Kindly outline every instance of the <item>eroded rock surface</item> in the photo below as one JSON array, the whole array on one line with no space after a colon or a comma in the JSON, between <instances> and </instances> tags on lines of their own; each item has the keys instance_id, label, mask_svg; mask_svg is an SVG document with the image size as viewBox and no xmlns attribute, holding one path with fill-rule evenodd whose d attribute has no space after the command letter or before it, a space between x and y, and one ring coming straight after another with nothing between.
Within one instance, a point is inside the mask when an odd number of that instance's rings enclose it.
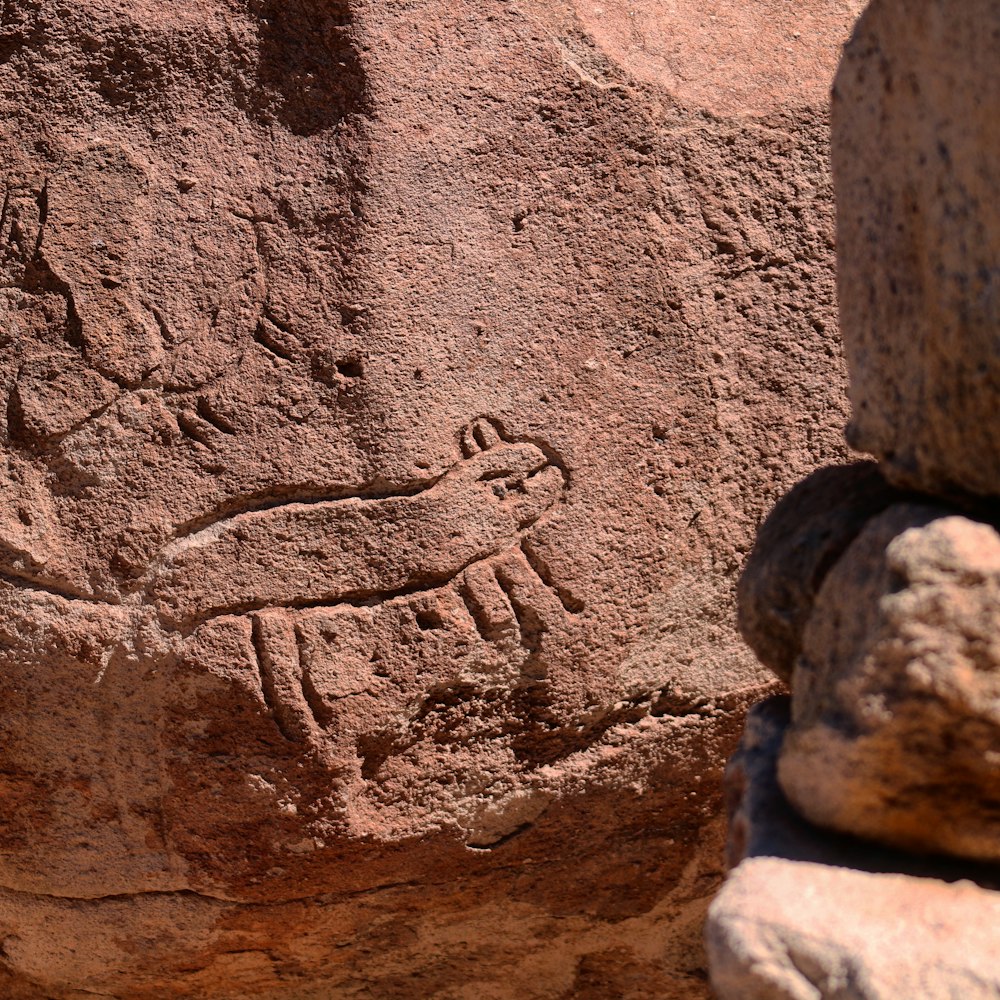
<instances>
[{"instance_id":1,"label":"eroded rock surface","mask_svg":"<svg viewBox=\"0 0 1000 1000\"><path fill-rule=\"evenodd\" d=\"M831 210L822 87L781 85L750 106L634 68L620 38L572 4L452 3L15 1L0 6L2 224L0 494L0 767L5 821L0 832L0 985L9 997L315 997L702 996L697 921L715 881L716 777L746 705L767 679L731 633L730 590L760 514L794 479L840 453L841 383L833 314ZM775 68L799 43L728 3L718 8L761 44L739 52ZM824 3L809 65L831 65L858 4ZM671 26L705 42L700 24Z\"/></svg>"},{"instance_id":2,"label":"eroded rock surface","mask_svg":"<svg viewBox=\"0 0 1000 1000\"><path fill-rule=\"evenodd\" d=\"M918 0L912 3L873 2L861 20L837 75L833 104L833 159L838 195L839 294L842 330L851 376L851 445L876 456L891 479L939 495L970 493L1000 495L1000 436L997 432L996 402L1000 395L1000 214L1000 130L995 126L1000 99L1000 65L996 57L1000 7L994 0L971 0L958 6L943 0Z\"/></svg>"},{"instance_id":3,"label":"eroded rock surface","mask_svg":"<svg viewBox=\"0 0 1000 1000\"><path fill-rule=\"evenodd\" d=\"M992 527L932 506L896 505L872 520L826 577L804 634L802 652L793 675L793 724L783 744L778 778L793 804L814 823L913 850L941 852L983 861L1000 861L1000 643L995 625L1000 618L1000 534Z\"/></svg>"}]
</instances>

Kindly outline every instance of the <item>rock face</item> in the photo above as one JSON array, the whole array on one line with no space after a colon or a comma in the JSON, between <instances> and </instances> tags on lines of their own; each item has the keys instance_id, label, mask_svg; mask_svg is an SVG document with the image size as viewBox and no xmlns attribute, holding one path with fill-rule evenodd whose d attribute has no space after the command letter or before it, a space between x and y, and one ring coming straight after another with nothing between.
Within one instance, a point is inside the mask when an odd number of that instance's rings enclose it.
<instances>
[{"instance_id":1,"label":"rock face","mask_svg":"<svg viewBox=\"0 0 1000 1000\"><path fill-rule=\"evenodd\" d=\"M1000 618L1000 534L990 526L931 507L898 504L872 520L826 577L805 631L802 653L793 676L793 724L784 744L779 769L780 782L793 803L813 822L913 850L942 852L985 861L1000 861L1000 644L996 624Z\"/></svg>"},{"instance_id":2,"label":"rock face","mask_svg":"<svg viewBox=\"0 0 1000 1000\"><path fill-rule=\"evenodd\" d=\"M0 413L0 793L0 992L9 998L130 997L660 997L704 995L697 921L717 876L714 777L764 673L730 635L731 582L763 508L795 479L838 452L841 376L835 343L823 80L858 3L809 3L822 31L805 42L735 3L715 6L752 44L738 51L790 82L745 102L707 78L688 90L638 62L665 42L706 44L701 17L644 26L645 40L622 50L628 10L579 4L444 3L14 0L0 6L0 167L5 186L0 233Z\"/></svg>"},{"instance_id":3,"label":"rock face","mask_svg":"<svg viewBox=\"0 0 1000 1000\"><path fill-rule=\"evenodd\" d=\"M833 105L833 159L838 195L839 293L842 331L851 375L851 444L878 457L890 479L935 493L1000 494L1000 436L997 432L996 401L1000 394L1000 209L1000 132L995 125L1000 98L1000 68L996 56L1000 6L995 0L971 0L958 6L943 0L919 0L904 4L876 1L863 16L837 75Z\"/></svg>"},{"instance_id":4,"label":"rock face","mask_svg":"<svg viewBox=\"0 0 1000 1000\"><path fill-rule=\"evenodd\" d=\"M748 859L731 875L710 909L707 941L712 963L712 985L719 1000L866 1000L913 997L929 1000L993 1000L1000 995L1000 966L995 937L1000 914L1000 895L967 882L952 884L928 878L862 872L845 868L773 858Z\"/></svg>"}]
</instances>

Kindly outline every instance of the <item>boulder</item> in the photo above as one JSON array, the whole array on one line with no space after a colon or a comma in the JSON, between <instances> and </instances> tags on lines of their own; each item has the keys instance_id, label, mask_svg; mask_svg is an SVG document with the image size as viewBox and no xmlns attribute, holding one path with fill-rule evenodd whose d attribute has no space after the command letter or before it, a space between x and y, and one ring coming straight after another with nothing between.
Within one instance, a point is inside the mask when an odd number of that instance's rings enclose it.
<instances>
[{"instance_id":1,"label":"boulder","mask_svg":"<svg viewBox=\"0 0 1000 1000\"><path fill-rule=\"evenodd\" d=\"M943 857L921 857L809 824L790 806L777 781L778 756L791 719L789 697L778 695L751 708L739 748L728 764L725 779L729 815L727 861L733 870L709 910L706 931L712 985L719 1000L823 1000L886 1000L898 997L1000 997L1000 970L991 941L1000 901L998 867Z\"/></svg>"},{"instance_id":2,"label":"boulder","mask_svg":"<svg viewBox=\"0 0 1000 1000\"><path fill-rule=\"evenodd\" d=\"M846 868L763 856L745 861L732 873L711 906L705 935L711 963L711 982L718 1000L886 1000L909 997L925 1000L994 1000L1000 996L1000 960L994 941L1000 914L1000 894L964 880L956 883L898 874L874 874Z\"/></svg>"},{"instance_id":3,"label":"boulder","mask_svg":"<svg viewBox=\"0 0 1000 1000\"><path fill-rule=\"evenodd\" d=\"M936 507L900 503L873 519L826 576L803 636L803 648L792 678L792 725L783 743L779 766L779 782L795 807L814 823L919 852L939 852L980 861L1000 861L1000 667L1000 535L994 527Z\"/></svg>"},{"instance_id":4,"label":"boulder","mask_svg":"<svg viewBox=\"0 0 1000 1000\"><path fill-rule=\"evenodd\" d=\"M995 168L1000 156L1000 68L995 43L1000 29L1000 5L994 0L969 0L958 5L944 0L873 0L862 18L840 64L833 95L833 163L837 193L838 282L842 332L849 369L853 414L847 435L853 447L876 456L891 481L939 495L1000 495L1000 438L995 411L1000 392L1000 176Z\"/></svg>"},{"instance_id":5,"label":"boulder","mask_svg":"<svg viewBox=\"0 0 1000 1000\"><path fill-rule=\"evenodd\" d=\"M754 706L748 711L745 729L737 748L726 767L724 779L728 816L726 858L728 868L735 868L748 857L775 857L877 873L894 873L952 881L973 880L985 888L1000 889L1000 874L995 865L972 862L942 855L909 854L886 845L815 826L802 817L789 803L777 780L779 755L791 720L791 703L787 695L776 695Z\"/></svg>"},{"instance_id":6,"label":"boulder","mask_svg":"<svg viewBox=\"0 0 1000 1000\"><path fill-rule=\"evenodd\" d=\"M860 1L816 0L807 39L785 2L723 3L711 24L694 3L669 14L644 6L641 44L620 48L633 13L626 5L369 0L8 0L0 11L0 547L0 995L44 997L416 997L704 996L697 920L718 880L718 779L747 705L770 682L732 629L731 590L756 524L773 499L809 470L842 457L843 377L836 334L825 82ZM694 52L725 41L727 71L686 85L701 56L676 79L639 58L668 44Z\"/></svg>"}]
</instances>

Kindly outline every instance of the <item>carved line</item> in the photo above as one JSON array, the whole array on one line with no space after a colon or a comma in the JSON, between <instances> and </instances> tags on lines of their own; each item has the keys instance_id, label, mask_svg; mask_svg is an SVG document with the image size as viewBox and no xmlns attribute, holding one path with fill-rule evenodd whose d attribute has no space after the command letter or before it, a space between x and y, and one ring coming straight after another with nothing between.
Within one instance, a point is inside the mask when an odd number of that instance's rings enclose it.
<instances>
[{"instance_id":1,"label":"carved line","mask_svg":"<svg viewBox=\"0 0 1000 1000\"><path fill-rule=\"evenodd\" d=\"M0 211L0 238L5 238L3 235L6 229L11 200L11 188L9 183L4 185L4 196L2 208Z\"/></svg>"},{"instance_id":2,"label":"carved line","mask_svg":"<svg viewBox=\"0 0 1000 1000\"><path fill-rule=\"evenodd\" d=\"M38 233L34 250L34 254L38 254L41 249L45 228L48 222L49 210L49 179L45 176L41 189L38 194L36 200L39 215L38 228Z\"/></svg>"},{"instance_id":3,"label":"carved line","mask_svg":"<svg viewBox=\"0 0 1000 1000\"><path fill-rule=\"evenodd\" d=\"M229 505L180 527L173 540L162 548L147 568L147 573L172 555L194 535L214 529L242 514L259 512L295 504L319 504L351 499L378 501L384 499L416 496L432 488L451 470L447 470L438 476L406 484L394 490L375 489L373 483L335 495L325 492L310 497L297 490L289 496L270 491L260 494L255 498L242 498L234 505ZM471 559L451 573L393 591L358 590L341 595L331 602L330 597L277 603L266 599L214 608L186 621L179 633L188 635L201 623L222 616L247 614L269 608L295 610L328 607L373 607L447 586L474 564L494 558L505 550L505 546ZM0 578L21 589L29 589L61 598L118 607L121 601L96 598L42 582L26 574L22 577L7 567ZM544 566L521 541L521 548L529 565L544 585L554 591L567 611L583 605L554 587ZM181 413L177 424L187 433L206 446L210 446L208 436L189 417ZM481 611L477 614L469 604L466 592L463 596L479 631L483 634L483 617ZM496 421L490 420L502 440L511 443L529 440L509 437ZM507 595L519 626L523 620L523 611L520 617L509 591L498 577L498 582ZM144 581L139 579L126 595L134 598L141 597ZM568 488L569 478L559 459L553 459L547 454L550 463L562 471ZM476 443L481 444L483 432L476 427ZM537 522L533 521L519 526L522 532ZM261 632L258 622L255 635ZM543 451L542 445L530 441Z\"/></svg>"},{"instance_id":4,"label":"carved line","mask_svg":"<svg viewBox=\"0 0 1000 1000\"><path fill-rule=\"evenodd\" d=\"M299 668L299 679L304 701L316 726L321 730L328 729L333 717L321 694L315 685L309 668L303 655L303 638L300 626L297 622L294 627L296 653L298 658Z\"/></svg>"},{"instance_id":5,"label":"carved line","mask_svg":"<svg viewBox=\"0 0 1000 1000\"><path fill-rule=\"evenodd\" d=\"M67 430L51 434L44 442L34 439L33 446L43 452L50 452L61 442L71 435L81 430L94 420L99 419L102 415L115 406L127 395L129 390L123 390L112 399L98 407L72 425ZM21 407L16 384L10 395L8 406L9 413L14 406L19 412ZM14 419L23 422L23 418L19 415Z\"/></svg>"},{"instance_id":6,"label":"carved line","mask_svg":"<svg viewBox=\"0 0 1000 1000\"><path fill-rule=\"evenodd\" d=\"M263 512L294 504L315 505L355 499L366 501L414 497L434 487L450 469L440 475L422 480L416 480L388 489L374 481L355 487L345 486L338 490L327 489L314 492L294 487L265 490L253 495L240 497L213 510L178 526L172 539L159 552L157 558L151 561L149 570L180 543L192 536L216 527L243 514Z\"/></svg>"},{"instance_id":7,"label":"carved line","mask_svg":"<svg viewBox=\"0 0 1000 1000\"><path fill-rule=\"evenodd\" d=\"M283 361L293 361L293 354L280 344L276 336L268 327L273 327L279 332L283 332L279 326L269 317L264 316L258 323L255 329L254 338L264 349L277 358Z\"/></svg>"},{"instance_id":8,"label":"carved line","mask_svg":"<svg viewBox=\"0 0 1000 1000\"><path fill-rule=\"evenodd\" d=\"M318 608L348 607L363 608L377 607L392 601L425 593L448 586L473 565L493 559L510 547L506 545L485 554L473 557L453 572L393 591L363 590L349 592L332 601L328 598L322 598L275 602L268 599L216 607L186 621L183 628L176 630L183 634L190 634L198 625L218 617L243 615L268 609L303 610ZM47 585L27 576L21 579L7 567L0 577L20 589L33 590L69 600L78 600L117 607L121 602L97 598ZM280 503L257 509L266 510L273 506L284 506ZM478 621L476 613L470 608L470 614Z\"/></svg>"},{"instance_id":9,"label":"carved line","mask_svg":"<svg viewBox=\"0 0 1000 1000\"><path fill-rule=\"evenodd\" d=\"M120 607L122 602L109 598L99 598L70 589L55 583L47 583L35 577L20 573L16 570L8 566L0 574L0 581L7 583L18 590L58 598L63 600L83 602L89 604L110 607Z\"/></svg>"},{"instance_id":10,"label":"carved line","mask_svg":"<svg viewBox=\"0 0 1000 1000\"><path fill-rule=\"evenodd\" d=\"M288 742L297 743L302 742L300 734L296 731L289 716L289 707L284 704L278 693L277 663L270 653L264 632L265 624L260 615L253 615L251 627L251 642L261 683L263 698L281 734Z\"/></svg>"},{"instance_id":11,"label":"carved line","mask_svg":"<svg viewBox=\"0 0 1000 1000\"><path fill-rule=\"evenodd\" d=\"M212 441L210 436L201 426L199 421L189 411L181 411L175 415L177 426L184 435L207 448L212 449Z\"/></svg>"},{"instance_id":12,"label":"carved line","mask_svg":"<svg viewBox=\"0 0 1000 1000\"><path fill-rule=\"evenodd\" d=\"M520 548L529 566L539 578L545 586L553 592L567 613L573 615L580 613L585 609L585 602L575 597L567 590L556 584L549 569L533 547L528 539L524 538L521 542Z\"/></svg>"},{"instance_id":13,"label":"carved line","mask_svg":"<svg viewBox=\"0 0 1000 1000\"><path fill-rule=\"evenodd\" d=\"M299 624L273 618L269 621L262 615L253 615L251 621L251 643L260 679L263 699L279 731L287 742L299 744L308 741L329 728L333 716L312 679L303 655L303 637ZM277 650L272 647L271 639L277 639ZM281 643L282 639L290 640L285 649Z\"/></svg>"},{"instance_id":14,"label":"carved line","mask_svg":"<svg viewBox=\"0 0 1000 1000\"><path fill-rule=\"evenodd\" d=\"M495 572L497 582L507 597L512 609L519 629L521 646L530 654L529 660L540 651L543 635L548 631L547 627L534 610L516 597L516 582L506 574L502 566L497 566Z\"/></svg>"},{"instance_id":15,"label":"carved line","mask_svg":"<svg viewBox=\"0 0 1000 1000\"><path fill-rule=\"evenodd\" d=\"M365 608L379 607L390 602L426 593L446 587L474 564L494 558L506 549L499 549L486 554L474 557L453 572L393 591L371 590L359 590L346 593L332 600L328 597L277 602L265 598L258 600L216 607L184 620L183 624L170 630L185 636L189 635L200 625L215 618L233 615L238 616L271 609L290 611L342 607Z\"/></svg>"},{"instance_id":16,"label":"carved line","mask_svg":"<svg viewBox=\"0 0 1000 1000\"><path fill-rule=\"evenodd\" d=\"M211 425L223 434L232 435L236 435L236 428L221 414L214 409L208 399L202 396L198 398L196 405L196 412L203 420Z\"/></svg>"},{"instance_id":17,"label":"carved line","mask_svg":"<svg viewBox=\"0 0 1000 1000\"><path fill-rule=\"evenodd\" d=\"M485 610L476 599L474 591L466 580L459 587L459 594L479 635L487 642L495 641L498 631L487 618Z\"/></svg>"}]
</instances>

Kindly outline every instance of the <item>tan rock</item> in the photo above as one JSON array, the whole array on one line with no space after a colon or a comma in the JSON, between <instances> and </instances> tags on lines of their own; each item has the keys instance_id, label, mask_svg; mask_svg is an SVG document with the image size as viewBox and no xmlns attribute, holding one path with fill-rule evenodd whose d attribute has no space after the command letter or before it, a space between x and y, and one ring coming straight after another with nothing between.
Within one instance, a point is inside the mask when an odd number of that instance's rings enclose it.
<instances>
[{"instance_id":1,"label":"tan rock","mask_svg":"<svg viewBox=\"0 0 1000 1000\"><path fill-rule=\"evenodd\" d=\"M751 707L739 746L727 765L724 780L728 818L726 856L727 867L734 868L749 857L777 857L794 861L806 861L869 872L902 874L953 881L969 879L989 889L1000 890L1000 871L993 865L938 855L917 855L811 824L792 807L779 785L777 774L779 754L791 720L790 699L780 694Z\"/></svg>"},{"instance_id":2,"label":"tan rock","mask_svg":"<svg viewBox=\"0 0 1000 1000\"><path fill-rule=\"evenodd\" d=\"M149 997L575 997L704 995L692 925L719 875L712 853L718 776L748 700L768 680L731 629L733 578L766 505L800 475L842 454L825 109L817 86L798 84L801 67L831 65L857 5L824 0L806 59L786 53L783 34L735 2L718 5L752 45L740 57L774 71L775 87L745 110L709 78L690 90L663 75L635 74L606 30L572 3L157 0L16 0L0 5L0 342L0 701L2 969L9 995ZM659 944L674 937L688 943L667 961ZM677 24L704 47L702 21Z\"/></svg>"},{"instance_id":3,"label":"tan rock","mask_svg":"<svg viewBox=\"0 0 1000 1000\"><path fill-rule=\"evenodd\" d=\"M1000 995L1000 954L996 947L996 929L1000 920L1000 894L966 881L951 884L934 879L890 874L870 874L845 868L773 858L753 858L739 865L710 907L706 931L713 989L719 1000L931 1000L996 1000Z\"/></svg>"},{"instance_id":4,"label":"tan rock","mask_svg":"<svg viewBox=\"0 0 1000 1000\"><path fill-rule=\"evenodd\" d=\"M1000 898L1000 874L996 866L939 857L913 855L807 823L789 804L777 782L778 755L790 721L789 698L779 695L751 708L739 748L727 766L725 779L729 818L726 861L734 868L709 912L707 931L711 981L719 999L865 998L998 996L1000 970L992 941Z\"/></svg>"},{"instance_id":5,"label":"tan rock","mask_svg":"<svg viewBox=\"0 0 1000 1000\"><path fill-rule=\"evenodd\" d=\"M1000 534L992 527L937 508L898 504L872 520L826 577L804 634L802 653L793 676L793 725L784 741L779 768L780 783L794 805L812 822L917 851L937 851L985 861L1000 861L1000 593Z\"/></svg>"},{"instance_id":6,"label":"tan rock","mask_svg":"<svg viewBox=\"0 0 1000 1000\"><path fill-rule=\"evenodd\" d=\"M802 635L817 593L831 567L871 517L901 498L902 494L888 485L873 462L821 469L798 484L781 499L762 525L738 584L738 623L742 636L760 660L785 681L789 681L801 649Z\"/></svg>"},{"instance_id":7,"label":"tan rock","mask_svg":"<svg viewBox=\"0 0 1000 1000\"><path fill-rule=\"evenodd\" d=\"M1000 8L995 0L970 0L957 5L946 0L874 0L861 20L838 71L833 102L833 159L838 205L839 297L853 411L848 437L854 447L877 456L891 480L934 493L1000 494L1000 441L996 416L1000 387L1000 145L1000 65L996 50Z\"/></svg>"}]
</instances>

